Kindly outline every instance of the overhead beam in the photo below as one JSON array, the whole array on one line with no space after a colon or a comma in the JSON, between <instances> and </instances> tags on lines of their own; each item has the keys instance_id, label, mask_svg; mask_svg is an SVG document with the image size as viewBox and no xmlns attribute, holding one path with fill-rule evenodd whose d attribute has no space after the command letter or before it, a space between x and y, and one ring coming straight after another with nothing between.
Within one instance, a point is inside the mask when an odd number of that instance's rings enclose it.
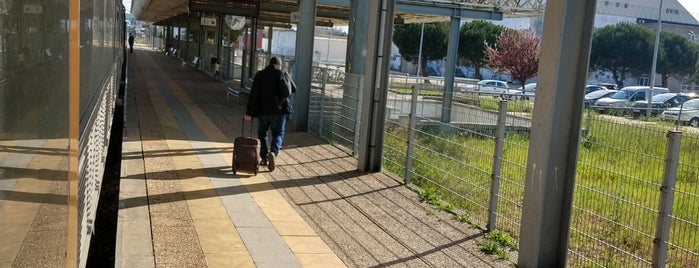
<instances>
[{"instance_id":1,"label":"overhead beam","mask_svg":"<svg viewBox=\"0 0 699 268\"><path fill-rule=\"evenodd\" d=\"M288 14L279 16L279 15L264 14L259 17L258 20L265 23L264 25L269 22L274 23L284 23L289 24L290 22L290 17ZM320 19L316 19L315 24L317 26L327 27L331 27L334 26L332 22L333 21L329 21ZM260 23L261 26L264 23Z\"/></svg>"},{"instance_id":2,"label":"overhead beam","mask_svg":"<svg viewBox=\"0 0 699 268\"><path fill-rule=\"evenodd\" d=\"M502 20L503 16L503 12L498 10L494 7L490 8L485 7L477 9L475 8L470 8L457 4L437 2L424 2L401 0L396 0L395 7L395 12L403 12L419 14L433 15L451 17L475 19L498 20ZM318 5L329 5L345 7L349 7L349 1L343 0L318 0Z\"/></svg>"}]
</instances>

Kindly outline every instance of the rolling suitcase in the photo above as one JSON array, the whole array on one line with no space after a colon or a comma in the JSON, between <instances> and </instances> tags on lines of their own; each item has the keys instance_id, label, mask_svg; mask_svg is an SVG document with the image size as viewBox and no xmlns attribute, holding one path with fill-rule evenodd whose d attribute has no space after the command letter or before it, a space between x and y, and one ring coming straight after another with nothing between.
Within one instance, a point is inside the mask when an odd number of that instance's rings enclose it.
<instances>
[{"instance_id":1,"label":"rolling suitcase","mask_svg":"<svg viewBox=\"0 0 699 268\"><path fill-rule=\"evenodd\" d=\"M234 142L233 155L232 168L234 176L239 171L243 171L253 173L257 175L261 159L260 152L260 139L252 137L253 129L253 121L251 120L251 133L249 137L244 137L245 121L243 120L241 135L240 137L235 138Z\"/></svg>"}]
</instances>

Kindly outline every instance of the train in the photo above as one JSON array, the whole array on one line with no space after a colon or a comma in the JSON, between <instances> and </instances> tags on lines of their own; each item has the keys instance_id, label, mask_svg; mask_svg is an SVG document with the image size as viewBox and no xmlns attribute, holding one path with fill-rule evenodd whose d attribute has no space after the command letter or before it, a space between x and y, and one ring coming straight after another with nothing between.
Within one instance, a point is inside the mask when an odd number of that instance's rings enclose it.
<instances>
[{"instance_id":1,"label":"train","mask_svg":"<svg viewBox=\"0 0 699 268\"><path fill-rule=\"evenodd\" d=\"M91 240L96 229L96 213L104 180L110 141L114 142L123 123L121 108L127 84L127 68L125 8L121 1L113 0L74 1L68 0L38 1L21 0L17 1L1 0L0 5L0 129L0 239L4 247L0 254L0 266L25 267L86 267Z\"/></svg>"}]
</instances>

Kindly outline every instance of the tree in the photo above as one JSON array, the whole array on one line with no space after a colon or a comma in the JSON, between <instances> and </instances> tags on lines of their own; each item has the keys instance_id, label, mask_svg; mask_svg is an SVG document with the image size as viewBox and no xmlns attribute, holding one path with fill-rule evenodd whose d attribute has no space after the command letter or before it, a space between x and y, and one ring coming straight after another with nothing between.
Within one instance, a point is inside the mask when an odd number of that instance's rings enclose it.
<instances>
[{"instance_id":1,"label":"tree","mask_svg":"<svg viewBox=\"0 0 699 268\"><path fill-rule=\"evenodd\" d=\"M515 31L507 30L502 32L494 47L489 44L486 45L486 55L489 66L496 69L498 72L508 74L515 80L521 83L523 92L526 80L537 75L540 51L540 42L538 36L533 32L529 30L519 30Z\"/></svg>"},{"instance_id":2,"label":"tree","mask_svg":"<svg viewBox=\"0 0 699 268\"><path fill-rule=\"evenodd\" d=\"M481 80L480 69L488 63L485 54L485 48L486 44L494 44L504 28L495 24L481 20L476 20L465 24L460 28L459 46L458 50L460 57L474 67L476 78Z\"/></svg>"},{"instance_id":3,"label":"tree","mask_svg":"<svg viewBox=\"0 0 699 268\"><path fill-rule=\"evenodd\" d=\"M668 77L673 76L676 78L681 79L692 75L699 60L699 46L691 42L685 37L675 33L661 32L660 41L659 52L656 72L661 74L662 87L667 87Z\"/></svg>"},{"instance_id":4,"label":"tree","mask_svg":"<svg viewBox=\"0 0 699 268\"><path fill-rule=\"evenodd\" d=\"M424 25L423 47L421 63L421 73L426 75L426 61L429 59L441 59L446 56L447 50L449 26L448 22L440 22L436 23L428 23ZM393 41L398 48L401 55L405 60L415 62L419 56L420 39L422 28L422 24L404 24L394 26Z\"/></svg>"},{"instance_id":5,"label":"tree","mask_svg":"<svg viewBox=\"0 0 699 268\"><path fill-rule=\"evenodd\" d=\"M590 55L590 66L592 70L601 70L611 72L614 80L620 88L624 86L624 81L627 74L648 74L651 68L654 38L653 32L649 29L643 26L629 23L618 23L620 24L610 25L597 30L593 33L592 44Z\"/></svg>"}]
</instances>

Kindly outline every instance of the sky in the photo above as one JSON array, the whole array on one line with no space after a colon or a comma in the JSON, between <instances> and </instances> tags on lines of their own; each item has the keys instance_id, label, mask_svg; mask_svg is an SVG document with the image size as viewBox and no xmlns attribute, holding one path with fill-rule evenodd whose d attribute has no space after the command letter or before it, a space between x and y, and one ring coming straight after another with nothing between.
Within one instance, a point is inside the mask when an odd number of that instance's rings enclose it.
<instances>
[{"instance_id":1,"label":"sky","mask_svg":"<svg viewBox=\"0 0 699 268\"><path fill-rule=\"evenodd\" d=\"M699 1L695 0L678 0L687 10L690 13L699 19Z\"/></svg>"}]
</instances>

